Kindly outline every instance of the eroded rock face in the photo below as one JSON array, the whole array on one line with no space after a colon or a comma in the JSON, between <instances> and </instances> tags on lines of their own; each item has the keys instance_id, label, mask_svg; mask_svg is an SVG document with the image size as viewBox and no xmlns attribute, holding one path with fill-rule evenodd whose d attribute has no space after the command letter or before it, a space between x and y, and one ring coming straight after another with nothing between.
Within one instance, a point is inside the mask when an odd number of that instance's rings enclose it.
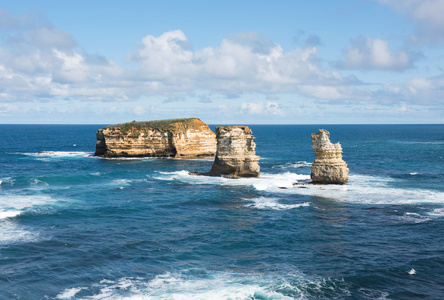
<instances>
[{"instance_id":1,"label":"eroded rock face","mask_svg":"<svg viewBox=\"0 0 444 300\"><path fill-rule=\"evenodd\" d=\"M105 127L97 131L96 156L111 157L160 157L191 158L214 155L216 151L216 140L215 135L208 126L208 125L196 118L188 119L176 119L156 121L124 123Z\"/></svg>"},{"instance_id":2,"label":"eroded rock face","mask_svg":"<svg viewBox=\"0 0 444 300\"><path fill-rule=\"evenodd\" d=\"M311 178L314 183L337 184L344 184L348 179L348 174L349 170L346 163L342 158L342 148L340 143L332 144L330 141L330 133L324 129L320 129L317 134L311 134L312 144L313 150L315 154L315 159L311 169Z\"/></svg>"},{"instance_id":3,"label":"eroded rock face","mask_svg":"<svg viewBox=\"0 0 444 300\"><path fill-rule=\"evenodd\" d=\"M217 151L215 160L208 175L214 176L218 176L222 175L232 177L259 177L260 173L260 167L258 163L260 158L255 152L255 145L251 130L246 126L225 126L221 127L216 127Z\"/></svg>"}]
</instances>

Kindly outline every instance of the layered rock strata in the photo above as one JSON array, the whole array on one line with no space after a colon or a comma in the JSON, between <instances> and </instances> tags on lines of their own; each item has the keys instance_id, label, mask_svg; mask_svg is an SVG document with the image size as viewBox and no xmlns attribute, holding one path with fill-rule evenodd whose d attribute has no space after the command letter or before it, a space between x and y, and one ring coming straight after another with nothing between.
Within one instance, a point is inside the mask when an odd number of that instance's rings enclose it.
<instances>
[{"instance_id":1,"label":"layered rock strata","mask_svg":"<svg viewBox=\"0 0 444 300\"><path fill-rule=\"evenodd\" d=\"M255 147L254 138L250 129L246 126L224 126L222 127L216 127L217 150L215 160L210 171L207 175L214 176L220 176L222 175L235 178L242 177L259 177L260 173L260 167L258 163L260 158L255 152Z\"/></svg>"},{"instance_id":2,"label":"layered rock strata","mask_svg":"<svg viewBox=\"0 0 444 300\"><path fill-rule=\"evenodd\" d=\"M109 157L162 157L185 158L191 158L214 155L216 151L216 140L215 135L207 125L197 118L191 118L187 119L173 119L156 121L140 122L132 121L134 122L113 125L102 128L97 131L96 156Z\"/></svg>"},{"instance_id":3,"label":"layered rock strata","mask_svg":"<svg viewBox=\"0 0 444 300\"><path fill-rule=\"evenodd\" d=\"M311 134L312 144L313 150L315 154L315 160L311 168L311 179L313 183L336 184L344 184L348 179L348 174L349 170L346 163L342 158L342 148L339 142L333 145L330 141L330 133L324 129L320 129L317 134Z\"/></svg>"}]
</instances>

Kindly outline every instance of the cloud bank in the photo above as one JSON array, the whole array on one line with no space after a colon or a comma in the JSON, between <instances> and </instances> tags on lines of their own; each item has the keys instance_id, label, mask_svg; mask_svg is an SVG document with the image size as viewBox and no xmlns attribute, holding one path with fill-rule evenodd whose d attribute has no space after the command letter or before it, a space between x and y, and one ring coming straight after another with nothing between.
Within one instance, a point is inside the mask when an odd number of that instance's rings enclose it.
<instances>
[{"instance_id":1,"label":"cloud bank","mask_svg":"<svg viewBox=\"0 0 444 300\"><path fill-rule=\"evenodd\" d=\"M69 99L115 101L126 101L146 95L162 95L170 97L175 93L181 93L198 89L217 93L234 95L249 92L257 92L270 94L296 92L312 97L325 97L313 89L330 90L339 97L344 96L343 90L351 87L350 82L339 73L321 65L316 46L305 46L286 53L279 44L255 33L239 33L221 41L219 46L194 50L192 44L181 30L177 30L166 32L159 36L148 35L144 37L138 47L127 55L128 63L135 67L126 68L114 61L103 57L95 57L79 50L73 37L66 31L56 28L36 15L12 16L4 11L0 11L0 28L3 42L0 47L0 101L28 101L37 99Z\"/></svg>"},{"instance_id":2,"label":"cloud bank","mask_svg":"<svg viewBox=\"0 0 444 300\"><path fill-rule=\"evenodd\" d=\"M246 93L259 93L268 96L290 93L306 99L348 103L375 102L387 101L403 103L420 99L422 105L435 105L444 95L444 80L440 78L414 78L402 83L388 82L375 87L362 82L354 76L345 76L333 68L325 66L316 46L321 44L320 38L313 35L306 37L305 32L303 46L285 52L282 46L256 33L236 33L222 40L219 46L194 49L192 43L181 30L168 31L158 36L146 35L126 57L130 68L105 57L93 56L80 49L69 32L56 28L37 14L14 16L0 10L0 32L2 40L0 47L0 102L48 100L128 101L155 95L164 99L163 104L182 101L184 94L206 91L210 94L226 95L227 98ZM362 36L353 40L343 51L343 59L337 65L346 70L366 70L401 71L413 67L414 57L406 51L390 49L388 42L381 39ZM408 1L407 10L421 24L438 24L437 34L443 21L435 16L433 10L441 7L442 1L414 1ZM241 111L250 114L282 115L283 111L277 101L263 102L245 102L240 105ZM0 106L0 113L13 111L16 107L7 103ZM380 1L401 10L400 2L392 0ZM207 96L201 96L199 103L213 103ZM135 114L142 114L147 111L142 107L137 107ZM413 11L413 7L419 9L421 13Z\"/></svg>"}]
</instances>

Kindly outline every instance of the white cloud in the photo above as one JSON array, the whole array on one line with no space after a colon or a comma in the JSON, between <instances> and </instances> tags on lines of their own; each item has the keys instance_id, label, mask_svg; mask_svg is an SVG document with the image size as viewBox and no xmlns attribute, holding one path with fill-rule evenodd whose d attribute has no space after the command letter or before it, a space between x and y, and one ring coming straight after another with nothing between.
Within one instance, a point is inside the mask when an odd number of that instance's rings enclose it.
<instances>
[{"instance_id":1,"label":"white cloud","mask_svg":"<svg viewBox=\"0 0 444 300\"><path fill-rule=\"evenodd\" d=\"M56 99L103 101L111 102L144 99L167 99L163 102L189 99L191 94L197 91L220 98L214 102L216 107L221 98L234 97L240 98L247 93L261 94L265 100L257 102L241 100L237 102L237 114L280 116L285 112L272 97L288 93L305 96L309 99L353 103L363 101L409 102L418 99L427 105L435 104L442 98L444 84L442 78L425 79L415 78L404 83L390 82L380 88L366 86L351 77L343 77L341 73L324 66L319 56L318 49L311 44L285 52L282 46L256 33L245 33L235 34L221 41L219 46L194 50L191 43L183 32L178 30L163 33L159 36L146 35L136 49L128 54L128 61L135 66L128 68L104 57L92 56L78 51L71 34L40 21L31 22L32 16L16 18L9 16L8 26L0 22L0 101L5 102ZM412 60L405 51L392 51L386 41L364 37L354 41L344 52L344 66L349 68L404 69L412 65ZM148 108L144 104L131 113L144 115ZM221 112L227 111L230 105L218 105ZM210 103L215 99L200 98L199 102Z\"/></svg>"},{"instance_id":2,"label":"white cloud","mask_svg":"<svg viewBox=\"0 0 444 300\"><path fill-rule=\"evenodd\" d=\"M411 111L411 109L410 109L406 106L404 105L400 105L402 106L398 108L397 111L402 113L404 112Z\"/></svg>"},{"instance_id":3,"label":"white cloud","mask_svg":"<svg viewBox=\"0 0 444 300\"><path fill-rule=\"evenodd\" d=\"M389 82L382 86L379 91L375 92L374 97L382 101L388 101L391 103L399 101L400 102L406 102L415 103L421 105L433 105L442 106L442 99L444 99L444 76L438 76L440 77L426 78L421 78L419 77L413 78L402 83L398 83L393 81Z\"/></svg>"},{"instance_id":4,"label":"white cloud","mask_svg":"<svg viewBox=\"0 0 444 300\"><path fill-rule=\"evenodd\" d=\"M189 76L191 70L193 66L193 51L190 43L183 32L179 30L164 33L158 37L148 35L142 39L142 43L138 49L129 54L129 60L135 63L140 67L139 76L146 79L153 80L166 80L180 76Z\"/></svg>"},{"instance_id":5,"label":"white cloud","mask_svg":"<svg viewBox=\"0 0 444 300\"><path fill-rule=\"evenodd\" d=\"M347 85L347 80L342 77L340 73L325 68L321 65L316 47L299 48L286 53L280 45L256 33L240 33L223 40L219 47L208 47L195 51L184 33L180 30L169 31L157 36L147 35L141 41L139 47L128 54L128 59L137 68L126 68L111 60L101 57L92 57L78 52L73 38L68 32L55 28L43 19L31 14L26 16L11 16L0 10L3 22L0 21L0 34L3 42L0 46L0 87L3 92L0 96L0 101L12 100L23 101L41 99L58 98L83 100L124 101L139 98L143 96L159 95L174 99L178 94L198 90L227 95L240 95L246 92L259 92L267 94L295 92L301 92L300 85L307 85L315 87ZM311 93L315 97L320 93Z\"/></svg>"},{"instance_id":6,"label":"white cloud","mask_svg":"<svg viewBox=\"0 0 444 300\"><path fill-rule=\"evenodd\" d=\"M233 35L228 39L224 39L218 47L207 47L193 52L191 44L182 31L175 30L156 37L149 35L143 38L141 46L129 55L129 60L137 65L140 69L133 76L138 80L145 82L145 86L139 86L138 90L146 94L189 90L198 89L209 90L215 92L233 94L255 91L269 93L298 91L297 85L302 83L319 84L343 84L347 81L337 72L322 67L315 47L300 48L290 52L284 52L281 46L255 33L245 33Z\"/></svg>"},{"instance_id":7,"label":"white cloud","mask_svg":"<svg viewBox=\"0 0 444 300\"><path fill-rule=\"evenodd\" d=\"M396 10L406 14L416 23L418 32L415 37L416 40L426 42L444 41L444 17L443 19L444 4L444 0L376 0L379 2L391 6Z\"/></svg>"},{"instance_id":8,"label":"white cloud","mask_svg":"<svg viewBox=\"0 0 444 300\"><path fill-rule=\"evenodd\" d=\"M53 80L63 82L79 82L84 81L88 79L89 71L89 66L85 65L85 60L82 56L77 53L73 53L70 55L57 49L53 49L54 54L60 61L61 65L57 68L53 75Z\"/></svg>"},{"instance_id":9,"label":"white cloud","mask_svg":"<svg viewBox=\"0 0 444 300\"><path fill-rule=\"evenodd\" d=\"M344 61L338 63L340 67L351 69L370 69L393 70L401 70L411 67L412 61L407 52L403 51L391 51L388 45L388 42L378 38L372 38L363 36L351 41L351 45L344 48L343 53Z\"/></svg>"},{"instance_id":10,"label":"white cloud","mask_svg":"<svg viewBox=\"0 0 444 300\"><path fill-rule=\"evenodd\" d=\"M265 102L267 103L259 102L246 102L241 104L241 110L253 115L282 115L284 114L280 107L278 103L274 102Z\"/></svg>"},{"instance_id":11,"label":"white cloud","mask_svg":"<svg viewBox=\"0 0 444 300\"><path fill-rule=\"evenodd\" d=\"M19 111L19 107L15 105L7 104L9 103L3 103L5 104L0 104L0 115L8 115L9 113Z\"/></svg>"}]
</instances>

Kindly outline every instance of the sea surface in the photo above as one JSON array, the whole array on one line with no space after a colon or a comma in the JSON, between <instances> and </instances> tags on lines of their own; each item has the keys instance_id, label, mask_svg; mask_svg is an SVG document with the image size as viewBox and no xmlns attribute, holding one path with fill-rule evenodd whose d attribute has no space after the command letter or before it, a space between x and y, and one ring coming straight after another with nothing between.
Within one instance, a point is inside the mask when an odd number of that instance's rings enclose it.
<instances>
[{"instance_id":1,"label":"sea surface","mask_svg":"<svg viewBox=\"0 0 444 300\"><path fill-rule=\"evenodd\" d=\"M133 159L107 159L94 157L96 132L103 125L0 125L0 299L444 299L444 125L251 125L260 157L261 177L253 179L234 179L188 175L193 171L210 171L212 160L182 160L153 158ZM322 128L330 130L332 143L341 142L344 157L350 170L348 185L308 185L311 165L314 160L310 135Z\"/></svg>"}]
</instances>

